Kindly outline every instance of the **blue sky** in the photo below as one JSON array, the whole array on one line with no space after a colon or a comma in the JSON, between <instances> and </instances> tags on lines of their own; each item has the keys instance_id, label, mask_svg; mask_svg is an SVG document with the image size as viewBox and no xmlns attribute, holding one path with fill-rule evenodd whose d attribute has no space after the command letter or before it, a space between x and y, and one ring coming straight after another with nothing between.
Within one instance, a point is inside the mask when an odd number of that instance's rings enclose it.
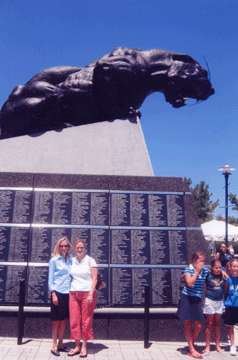
<instances>
[{"instance_id":1,"label":"blue sky","mask_svg":"<svg viewBox=\"0 0 238 360\"><path fill-rule=\"evenodd\" d=\"M224 215L224 176L217 170L226 163L236 168L229 180L229 192L238 193L238 148L237 143L238 81L238 3L233 0L170 1L166 0L46 0L0 0L0 108L16 85L26 83L32 76L46 68L63 65L84 66L120 46L133 47L142 49L159 48L188 54L206 68L205 57L211 71L211 80L216 92L210 99L198 105L175 109L165 101L162 93L154 93L148 97L140 109L142 113L141 123L152 164L155 176L190 177L194 185L203 180L208 184L214 200L220 199L220 208L215 213Z\"/></svg>"}]
</instances>

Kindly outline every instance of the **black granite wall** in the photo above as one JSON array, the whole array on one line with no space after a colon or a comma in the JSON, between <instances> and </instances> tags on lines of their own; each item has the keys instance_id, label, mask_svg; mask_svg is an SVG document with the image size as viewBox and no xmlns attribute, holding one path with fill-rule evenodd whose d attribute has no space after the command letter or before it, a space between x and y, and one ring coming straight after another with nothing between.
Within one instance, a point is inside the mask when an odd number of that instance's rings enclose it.
<instances>
[{"instance_id":1,"label":"black granite wall","mask_svg":"<svg viewBox=\"0 0 238 360\"><path fill-rule=\"evenodd\" d=\"M88 253L97 260L105 288L98 293L98 306L142 306L144 302L144 285L151 285L151 306L177 306L182 285L181 278L184 268L190 261L191 254L197 250L203 251L206 256L206 263L211 263L207 247L193 203L189 187L186 178L114 176L10 173L0 173L0 274L2 280L0 284L0 305L13 305L18 303L19 279L25 279L27 284L26 297L26 305L44 306L49 304L49 297L47 283L49 259L56 243L60 237L67 236L72 244L79 237L86 241Z\"/></svg>"}]
</instances>

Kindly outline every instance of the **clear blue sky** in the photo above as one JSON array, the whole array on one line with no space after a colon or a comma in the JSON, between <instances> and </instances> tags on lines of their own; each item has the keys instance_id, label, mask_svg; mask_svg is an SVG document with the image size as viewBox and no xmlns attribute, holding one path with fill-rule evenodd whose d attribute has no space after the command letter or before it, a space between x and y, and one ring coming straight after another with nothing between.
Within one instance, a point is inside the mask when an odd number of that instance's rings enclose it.
<instances>
[{"instance_id":1,"label":"clear blue sky","mask_svg":"<svg viewBox=\"0 0 238 360\"><path fill-rule=\"evenodd\" d=\"M217 170L226 163L237 169L230 178L229 192L238 193L238 146L237 142L238 82L238 2L233 0L170 1L166 0L40 0L0 0L0 108L16 85L26 83L33 75L46 68L64 65L83 66L108 53L118 46L134 47L143 49L158 48L189 54L203 66L207 67L203 55L208 62L211 74L211 80L216 92L210 99L198 105L175 109L169 104L165 102L163 94L155 93L148 97L141 108L142 115L141 122L155 176L182 177L191 177L194 185L203 180L208 184L214 200L220 199L221 208L216 211L224 216L224 176Z\"/></svg>"}]
</instances>

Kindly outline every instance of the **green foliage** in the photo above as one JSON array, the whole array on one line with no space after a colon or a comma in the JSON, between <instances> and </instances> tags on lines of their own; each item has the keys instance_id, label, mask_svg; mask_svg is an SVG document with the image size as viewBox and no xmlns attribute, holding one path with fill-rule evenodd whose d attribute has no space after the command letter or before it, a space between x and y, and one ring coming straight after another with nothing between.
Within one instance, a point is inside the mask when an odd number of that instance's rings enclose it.
<instances>
[{"instance_id":1,"label":"green foliage","mask_svg":"<svg viewBox=\"0 0 238 360\"><path fill-rule=\"evenodd\" d=\"M213 212L215 208L219 205L219 201L218 199L215 203L211 201L211 197L213 194L209 192L209 185L204 182L206 181L201 181L200 184L195 185L195 187L191 187L192 182L190 178L188 180L196 209L198 214L198 216L202 224L203 223L213 219Z\"/></svg>"},{"instance_id":2,"label":"green foliage","mask_svg":"<svg viewBox=\"0 0 238 360\"><path fill-rule=\"evenodd\" d=\"M232 210L238 211L238 202L237 195L232 193L231 192L228 196L230 203L233 205ZM233 216L229 216L228 218L228 222L229 224L237 226L238 224L238 218L237 218ZM221 215L220 215L216 217L217 220L221 220L225 221L222 217Z\"/></svg>"},{"instance_id":3,"label":"green foliage","mask_svg":"<svg viewBox=\"0 0 238 360\"><path fill-rule=\"evenodd\" d=\"M238 218L232 217L234 216L229 216L228 219L228 223L232 225L237 226L238 224ZM217 217L216 215L216 220L221 221L225 221L225 219L221 216L223 215L218 215Z\"/></svg>"},{"instance_id":4,"label":"green foliage","mask_svg":"<svg viewBox=\"0 0 238 360\"><path fill-rule=\"evenodd\" d=\"M228 195L228 197L232 205L235 205L231 208L234 210L238 211L238 200L236 195L231 193Z\"/></svg>"},{"instance_id":5,"label":"green foliage","mask_svg":"<svg viewBox=\"0 0 238 360\"><path fill-rule=\"evenodd\" d=\"M234 217L228 217L228 223L232 225L237 226L238 224L238 219Z\"/></svg>"}]
</instances>

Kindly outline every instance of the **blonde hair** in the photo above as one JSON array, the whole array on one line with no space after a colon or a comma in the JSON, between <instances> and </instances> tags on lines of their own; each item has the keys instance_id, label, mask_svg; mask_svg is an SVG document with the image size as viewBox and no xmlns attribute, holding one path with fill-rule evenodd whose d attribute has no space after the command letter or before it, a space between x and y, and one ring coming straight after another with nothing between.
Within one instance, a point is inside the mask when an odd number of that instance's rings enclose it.
<instances>
[{"instance_id":1,"label":"blonde hair","mask_svg":"<svg viewBox=\"0 0 238 360\"><path fill-rule=\"evenodd\" d=\"M68 245L68 249L67 254L66 256L70 256L70 253L71 245L67 237L63 237L59 239L54 249L54 252L52 253L52 257L60 254L60 246L61 242L66 241Z\"/></svg>"},{"instance_id":2,"label":"blonde hair","mask_svg":"<svg viewBox=\"0 0 238 360\"><path fill-rule=\"evenodd\" d=\"M230 267L234 262L238 262L238 259L236 258L234 258L230 260L229 263Z\"/></svg>"}]
</instances>

